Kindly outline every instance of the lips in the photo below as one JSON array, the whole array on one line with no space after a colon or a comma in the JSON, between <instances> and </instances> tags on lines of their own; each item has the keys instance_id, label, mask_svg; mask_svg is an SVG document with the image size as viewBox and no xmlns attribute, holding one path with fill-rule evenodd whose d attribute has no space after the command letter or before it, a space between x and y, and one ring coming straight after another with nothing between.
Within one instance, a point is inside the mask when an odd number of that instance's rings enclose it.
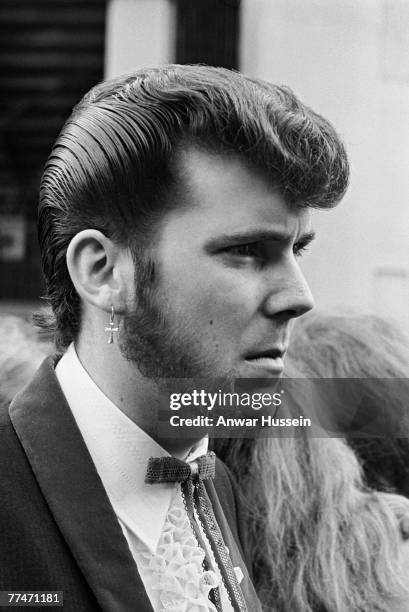
<instances>
[{"instance_id":1,"label":"lips","mask_svg":"<svg viewBox=\"0 0 409 612\"><path fill-rule=\"evenodd\" d=\"M276 359L280 358L282 359L285 353L285 348L278 347L275 347L262 350L256 350L248 354L245 358L248 362L249 361L264 359Z\"/></svg>"},{"instance_id":2,"label":"lips","mask_svg":"<svg viewBox=\"0 0 409 612\"><path fill-rule=\"evenodd\" d=\"M251 368L251 372L254 377L260 376L261 377L266 374L271 375L278 375L283 372L284 366L283 357L285 353L285 349L281 347L270 348L257 350L251 352L245 357L245 361Z\"/></svg>"}]
</instances>

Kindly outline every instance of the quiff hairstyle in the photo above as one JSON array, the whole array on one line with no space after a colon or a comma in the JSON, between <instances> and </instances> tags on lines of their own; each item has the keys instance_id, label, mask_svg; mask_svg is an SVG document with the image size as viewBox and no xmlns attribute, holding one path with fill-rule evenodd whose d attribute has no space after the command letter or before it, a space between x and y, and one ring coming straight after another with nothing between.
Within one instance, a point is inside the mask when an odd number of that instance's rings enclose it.
<instances>
[{"instance_id":1,"label":"quiff hairstyle","mask_svg":"<svg viewBox=\"0 0 409 612\"><path fill-rule=\"evenodd\" d=\"M137 266L158 219L180 199L172 196L172 190L180 187L175 160L180 147L191 145L222 154L238 154L265 175L292 206L326 208L334 206L344 194L348 181L348 162L344 146L330 123L300 102L288 88L274 85L226 69L197 65L170 65L165 67L146 69L99 84L88 92L74 109L57 139L46 165L41 182L39 212L39 239L48 300L54 314L47 324L53 331L57 348L64 348L77 336L80 322L80 301L70 278L66 263L66 249L74 235L87 228L98 229L114 241L130 248Z\"/></svg>"}]
</instances>

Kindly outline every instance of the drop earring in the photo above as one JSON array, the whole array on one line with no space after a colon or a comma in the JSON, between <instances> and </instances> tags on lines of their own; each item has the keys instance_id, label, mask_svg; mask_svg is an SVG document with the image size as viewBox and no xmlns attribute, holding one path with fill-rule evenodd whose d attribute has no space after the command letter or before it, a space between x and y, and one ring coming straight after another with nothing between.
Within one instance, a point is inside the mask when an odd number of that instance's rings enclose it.
<instances>
[{"instance_id":1,"label":"drop earring","mask_svg":"<svg viewBox=\"0 0 409 612\"><path fill-rule=\"evenodd\" d=\"M109 326L105 327L105 332L109 332L108 341L107 339L108 344L113 344L114 342L114 335L113 337L114 332L118 332L119 331L119 327L115 326L115 312L114 307L115 306L111 305L111 310L109 322Z\"/></svg>"}]
</instances>

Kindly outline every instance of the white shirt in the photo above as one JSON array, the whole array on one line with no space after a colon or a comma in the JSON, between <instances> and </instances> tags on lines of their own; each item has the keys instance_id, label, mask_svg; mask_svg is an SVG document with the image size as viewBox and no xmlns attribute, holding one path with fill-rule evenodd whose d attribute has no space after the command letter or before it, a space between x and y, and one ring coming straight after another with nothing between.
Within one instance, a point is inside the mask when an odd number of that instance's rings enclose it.
<instances>
[{"instance_id":1,"label":"white shirt","mask_svg":"<svg viewBox=\"0 0 409 612\"><path fill-rule=\"evenodd\" d=\"M93 381L80 362L72 343L56 366L56 375L122 529L154 610L177 610L181 612L185 609L185 602L170 601L171 596L160 588L157 571L164 571L162 558L173 529L184 530L182 546L178 543L172 545L188 551L199 567L198 571L203 572L198 554L202 554L195 541L183 503L180 486L176 483L165 483L149 485L144 482L149 457L170 456L167 452L111 402ZM204 437L188 455L187 461L192 461L207 452L208 440ZM197 605L187 604L186 610L215 610L205 596L207 608L200 604L197 592L193 598ZM223 609L230 612L232 608L225 589L221 584L220 592ZM180 586L172 586L173 577L167 571L161 583L168 584L172 597ZM221 583L221 578L209 544L207 552L214 563L217 579ZM175 515L184 526L174 524ZM195 591L196 587L189 584L189 592ZM171 566L172 573L176 567L173 562Z\"/></svg>"}]
</instances>

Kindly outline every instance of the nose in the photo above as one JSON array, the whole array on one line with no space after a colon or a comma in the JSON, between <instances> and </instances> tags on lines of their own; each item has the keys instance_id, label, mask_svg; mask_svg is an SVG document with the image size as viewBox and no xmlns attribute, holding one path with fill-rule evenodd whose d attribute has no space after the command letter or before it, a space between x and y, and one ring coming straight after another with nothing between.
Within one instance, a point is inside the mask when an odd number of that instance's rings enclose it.
<instances>
[{"instance_id":1,"label":"nose","mask_svg":"<svg viewBox=\"0 0 409 612\"><path fill-rule=\"evenodd\" d=\"M283 321L299 317L312 309L315 305L314 299L306 280L297 263L294 261L284 268L279 276L275 275L268 279L268 283L267 294L263 303L263 311L266 316L278 318Z\"/></svg>"}]
</instances>

